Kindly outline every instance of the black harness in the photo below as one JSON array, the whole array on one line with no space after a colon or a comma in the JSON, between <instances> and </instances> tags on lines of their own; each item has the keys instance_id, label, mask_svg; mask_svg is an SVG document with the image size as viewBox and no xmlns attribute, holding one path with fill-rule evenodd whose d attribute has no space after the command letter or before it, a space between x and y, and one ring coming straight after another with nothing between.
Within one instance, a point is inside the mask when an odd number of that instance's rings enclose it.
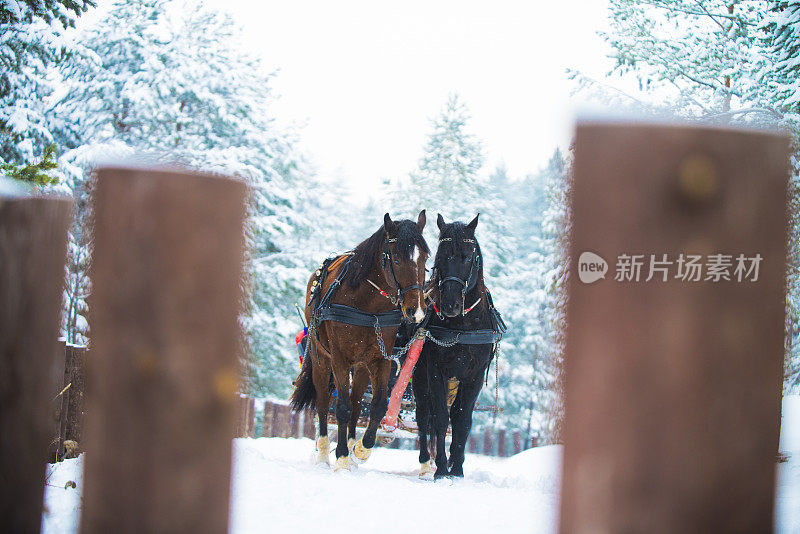
<instances>
[{"instance_id":1,"label":"black harness","mask_svg":"<svg viewBox=\"0 0 800 534\"><path fill-rule=\"evenodd\" d=\"M491 344L499 342L502 338L503 332L485 329L468 331L458 330L436 326L428 326L427 330L433 338L437 340L443 345L449 346L457 344L474 345Z\"/></svg>"}]
</instances>

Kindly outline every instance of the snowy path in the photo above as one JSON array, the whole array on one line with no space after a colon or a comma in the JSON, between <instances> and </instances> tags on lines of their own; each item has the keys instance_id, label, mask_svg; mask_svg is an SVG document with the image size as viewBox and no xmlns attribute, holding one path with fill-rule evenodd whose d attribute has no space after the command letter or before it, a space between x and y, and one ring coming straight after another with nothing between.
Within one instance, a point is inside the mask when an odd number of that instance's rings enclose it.
<instances>
[{"instance_id":1,"label":"snowy path","mask_svg":"<svg viewBox=\"0 0 800 534\"><path fill-rule=\"evenodd\" d=\"M307 439L234 439L234 455L231 530L235 534L274 532L318 533L337 526L354 529L373 528L380 533L437 532L509 532L544 533L555 532L558 508L558 475L562 448L555 446L532 449L505 460L468 454L465 464L466 479L451 483L420 480L416 475L418 452L377 448L367 463L354 472L333 474L328 467L312 465L314 443ZM777 532L781 534L800 534L800 395L784 398L784 414L781 449L790 453L790 461L778 465ZM45 534L76 532L81 487L82 457L51 466L43 528ZM64 483L75 481L77 488L64 489Z\"/></svg>"},{"instance_id":2,"label":"snowy path","mask_svg":"<svg viewBox=\"0 0 800 534\"><path fill-rule=\"evenodd\" d=\"M239 533L263 532L264 526L269 524L277 532L318 532L321 526L350 525L357 530L373 524L380 533L405 533L418 530L444 532L550 532L554 530L557 493L556 481L559 449L555 447L540 448L523 457L505 461L469 455L465 465L466 479L452 483L418 479L415 472L418 465L417 452L377 448L368 462L352 473L333 473L326 467L312 465L313 441L306 439L273 439L237 440L235 476L236 484L233 491L232 532ZM528 472L524 478L518 474Z\"/></svg>"}]
</instances>

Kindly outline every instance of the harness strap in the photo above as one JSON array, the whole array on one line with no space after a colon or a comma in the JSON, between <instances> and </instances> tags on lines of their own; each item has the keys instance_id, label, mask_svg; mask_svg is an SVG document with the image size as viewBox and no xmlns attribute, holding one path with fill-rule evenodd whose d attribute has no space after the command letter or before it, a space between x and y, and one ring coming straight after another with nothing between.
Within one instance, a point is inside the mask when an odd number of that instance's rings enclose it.
<instances>
[{"instance_id":1,"label":"harness strap","mask_svg":"<svg viewBox=\"0 0 800 534\"><path fill-rule=\"evenodd\" d=\"M457 342L457 344L476 345L498 343L502 337L502 333L487 329L465 331L430 325L427 328L428 332L438 340L444 343Z\"/></svg>"},{"instance_id":2,"label":"harness strap","mask_svg":"<svg viewBox=\"0 0 800 534\"><path fill-rule=\"evenodd\" d=\"M399 327L402 323L402 313L398 310L393 310L375 314L366 312L362 310L344 305L331 303L324 307L321 307L315 310L315 317L318 322L328 321L329 320L357 326L375 326L377 321L377 327Z\"/></svg>"}]
</instances>

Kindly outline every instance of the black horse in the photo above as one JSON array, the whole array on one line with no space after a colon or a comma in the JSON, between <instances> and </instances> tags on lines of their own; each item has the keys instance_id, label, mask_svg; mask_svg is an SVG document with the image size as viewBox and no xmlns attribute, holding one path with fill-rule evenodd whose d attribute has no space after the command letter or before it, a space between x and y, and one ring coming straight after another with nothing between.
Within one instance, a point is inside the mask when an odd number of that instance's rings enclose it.
<instances>
[{"instance_id":1,"label":"black horse","mask_svg":"<svg viewBox=\"0 0 800 534\"><path fill-rule=\"evenodd\" d=\"M431 301L427 323L427 337L413 375L413 389L415 397L420 450L420 477L431 471L428 435L432 433L436 444L435 479L449 476L462 477L466 443L471 429L473 411L486 374L505 326L493 306L490 294L484 283L482 254L475 235L478 219L478 215L469 223L455 222L447 224L439 214L436 221L440 231L439 243L429 288ZM452 377L459 381L457 393L448 415L448 381ZM445 436L448 424L452 424L452 438L449 465L445 450Z\"/></svg>"}]
</instances>

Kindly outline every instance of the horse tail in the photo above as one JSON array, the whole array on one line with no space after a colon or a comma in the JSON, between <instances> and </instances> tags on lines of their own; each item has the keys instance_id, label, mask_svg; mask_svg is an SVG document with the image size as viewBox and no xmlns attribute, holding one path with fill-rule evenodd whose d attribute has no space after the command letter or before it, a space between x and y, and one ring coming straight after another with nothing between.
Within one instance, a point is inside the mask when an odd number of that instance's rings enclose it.
<instances>
[{"instance_id":1,"label":"horse tail","mask_svg":"<svg viewBox=\"0 0 800 534\"><path fill-rule=\"evenodd\" d=\"M296 413L309 405L312 409L316 407L316 389L313 380L313 374L312 363L314 358L309 350L304 359L301 372L293 383L295 387L290 400L292 408ZM306 341L312 343L311 338Z\"/></svg>"}]
</instances>

